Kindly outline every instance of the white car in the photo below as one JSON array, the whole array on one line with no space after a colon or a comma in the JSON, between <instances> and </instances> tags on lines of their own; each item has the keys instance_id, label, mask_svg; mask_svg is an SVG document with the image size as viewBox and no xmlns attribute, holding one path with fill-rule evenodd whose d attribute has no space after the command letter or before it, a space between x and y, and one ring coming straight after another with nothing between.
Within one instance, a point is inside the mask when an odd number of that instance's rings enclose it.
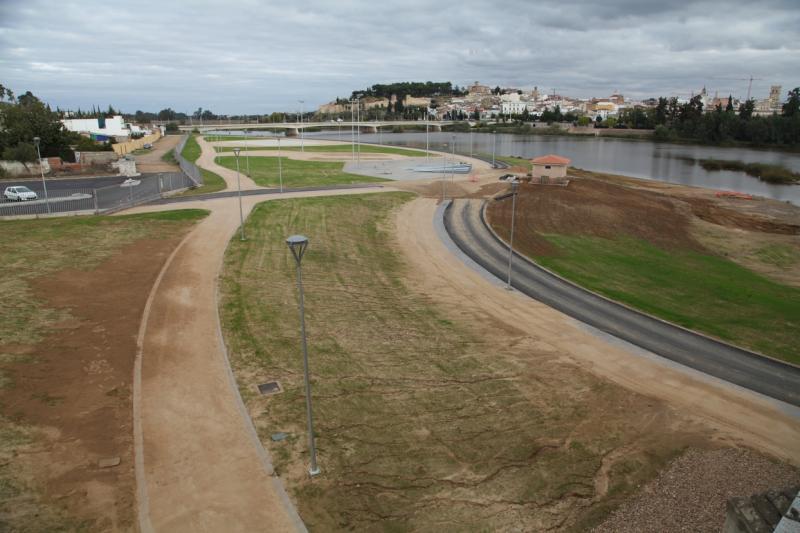
<instances>
[{"instance_id":1,"label":"white car","mask_svg":"<svg viewBox=\"0 0 800 533\"><path fill-rule=\"evenodd\" d=\"M141 180L136 180L132 178L129 178L125 180L120 184L120 187L133 187L137 186L141 184Z\"/></svg>"},{"instance_id":2,"label":"white car","mask_svg":"<svg viewBox=\"0 0 800 533\"><path fill-rule=\"evenodd\" d=\"M38 195L35 192L24 186L11 186L6 188L3 194L4 198L11 201L21 201L34 200L38 199Z\"/></svg>"}]
</instances>

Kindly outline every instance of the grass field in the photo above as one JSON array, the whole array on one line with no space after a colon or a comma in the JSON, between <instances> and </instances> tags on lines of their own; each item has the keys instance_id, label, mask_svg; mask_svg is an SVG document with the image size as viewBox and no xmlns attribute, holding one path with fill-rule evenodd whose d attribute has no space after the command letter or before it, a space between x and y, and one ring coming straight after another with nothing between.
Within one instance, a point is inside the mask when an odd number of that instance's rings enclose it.
<instances>
[{"instance_id":1,"label":"grass field","mask_svg":"<svg viewBox=\"0 0 800 533\"><path fill-rule=\"evenodd\" d=\"M303 187L348 184L385 182L389 180L379 178L347 173L342 170L344 163L340 162L324 162L293 160L286 158L281 158L282 178L284 187ZM269 187L278 187L280 183L278 173L278 157L249 157L250 177L259 185ZM217 164L236 171L236 159L232 156L225 156L216 158ZM240 157L240 172L245 173L247 167L244 159Z\"/></svg>"},{"instance_id":2,"label":"grass field","mask_svg":"<svg viewBox=\"0 0 800 533\"><path fill-rule=\"evenodd\" d=\"M423 157L427 154L423 151L410 149L362 144L360 149L361 153L376 153L393 154L411 157ZM352 154L352 145L348 144L336 144L334 145L317 145L307 146L303 149L307 152L342 153ZM259 150L277 151L278 147L258 147L250 146L250 151ZM216 151L221 153L234 151L234 147L215 147ZM290 147L282 147L280 151L290 151L294 152L301 151L300 147L292 146Z\"/></svg>"},{"instance_id":3,"label":"grass field","mask_svg":"<svg viewBox=\"0 0 800 533\"><path fill-rule=\"evenodd\" d=\"M600 381L541 353L516 332L498 333L499 342L478 337L462 323L458 311L447 314L437 306L433 295L417 293L404 282L410 269L393 244L389 215L412 196L402 192L370 195L271 201L258 205L247 221L248 241L231 240L226 254L222 279L221 317L229 352L242 396L276 469L296 499L301 516L311 531L352 530L405 531L409 530L470 531L512 530L524 523L529 530L563 529L586 530L680 449L680 437L658 437L650 444L634 443L653 422L652 402ZM296 232L311 237L303 263L310 364L321 476L309 481L294 262L283 239ZM261 397L254 386L267 380L279 380L284 393ZM609 472L608 492L596 493L598 472ZM621 446L620 462L604 462ZM270 437L281 431L289 436L277 442ZM530 372L521 361L535 361Z\"/></svg>"},{"instance_id":4,"label":"grass field","mask_svg":"<svg viewBox=\"0 0 800 533\"><path fill-rule=\"evenodd\" d=\"M557 247L558 254L537 257L539 262L585 287L669 321L800 365L800 347L797 334L800 329L800 289L778 284L723 258L687 250L664 250L642 240L621 238L614 240L592 237L546 235L547 240Z\"/></svg>"},{"instance_id":5,"label":"grass field","mask_svg":"<svg viewBox=\"0 0 800 533\"><path fill-rule=\"evenodd\" d=\"M51 309L35 296L32 283L67 269L89 271L119 252L122 247L142 239L175 239L208 212L201 210L183 210L169 212L112 217L101 216L9 221L0 222L0 229L5 234L19 237L0 241L0 266L4 273L0 283L4 298L0 299L0 446L0 531L87 531L97 527L77 521L61 507L64 502L52 499L53 485L43 487L42 477L50 482L74 466L84 470L93 466L59 464L59 474L54 473L48 461L42 461L55 440L64 445L57 423L45 428L30 425L20 413L28 390L38 390L35 397L55 409L63 398L49 395L54 392L39 384L48 378L41 375L34 383L15 384L12 368L20 364L36 365L44 348L20 349L39 343L53 332L75 327L69 309ZM95 356L101 359L107 356L99 346L91 348L76 345L67 348L98 351ZM126 428L108 428L108 439ZM77 396L84 383L74 383ZM87 301L93 297L90 291L86 293ZM38 469L38 479L30 472ZM83 372L91 374L92 369L84 368ZM44 465L32 468L31 462Z\"/></svg>"},{"instance_id":6,"label":"grass field","mask_svg":"<svg viewBox=\"0 0 800 533\"><path fill-rule=\"evenodd\" d=\"M529 159L511 156L502 156L496 155L495 160L507 163L513 167L520 167L528 171L532 170L532 165ZM488 161L492 160L492 153L480 153L478 155Z\"/></svg>"},{"instance_id":7,"label":"grass field","mask_svg":"<svg viewBox=\"0 0 800 533\"><path fill-rule=\"evenodd\" d=\"M217 174L199 166L203 180L203 186L193 189L188 190L180 195L183 196L191 196L216 192L225 189L227 185L223 178ZM202 151L196 140L196 135L192 133L189 137L181 153L184 158L194 163L199 159Z\"/></svg>"},{"instance_id":8,"label":"grass field","mask_svg":"<svg viewBox=\"0 0 800 533\"><path fill-rule=\"evenodd\" d=\"M173 149L166 152L162 155L161 160L167 163L169 163L177 165L178 163L175 157L175 150Z\"/></svg>"},{"instance_id":9,"label":"grass field","mask_svg":"<svg viewBox=\"0 0 800 533\"><path fill-rule=\"evenodd\" d=\"M772 280L729 259L727 250L711 242L701 245L692 231L692 216L661 195L641 190L593 181L577 181L566 188L523 186L518 199L515 244L523 253L578 284L616 300L671 322L774 357L800 364L800 349L797 333L800 328L800 289ZM797 250L787 245L767 244L767 233L751 259L796 269ZM510 202L494 202L489 207L489 218L502 237L507 237L510 218Z\"/></svg>"}]
</instances>

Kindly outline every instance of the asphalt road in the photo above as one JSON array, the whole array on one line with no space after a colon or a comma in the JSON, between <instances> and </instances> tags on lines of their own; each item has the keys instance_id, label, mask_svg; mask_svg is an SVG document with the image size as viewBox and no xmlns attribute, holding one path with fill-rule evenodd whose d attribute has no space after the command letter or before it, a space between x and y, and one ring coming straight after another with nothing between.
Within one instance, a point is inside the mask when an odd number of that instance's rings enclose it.
<instances>
[{"instance_id":1,"label":"asphalt road","mask_svg":"<svg viewBox=\"0 0 800 533\"><path fill-rule=\"evenodd\" d=\"M105 187L122 183L127 177L117 175L116 176L55 179L47 179L47 186L48 192L63 191L87 191L93 189ZM6 187L20 185L25 186L34 191L41 197L43 197L43 188L41 180L4 180L0 181L0 186L4 191Z\"/></svg>"},{"instance_id":2,"label":"asphalt road","mask_svg":"<svg viewBox=\"0 0 800 533\"><path fill-rule=\"evenodd\" d=\"M133 179L140 182L136 187L121 187L122 182L128 178L119 175L106 177L58 179L47 180L50 213L64 213L86 211L92 211L96 207L102 210L119 208L160 196L159 178L163 180L164 187L171 182L167 173L143 174ZM3 180L0 184L0 195L8 186L23 185L36 192L38 196L37 201L11 202L0 198L0 216L29 215L39 215L49 213L41 180ZM97 191L97 203L93 197L94 191Z\"/></svg>"},{"instance_id":3,"label":"asphalt road","mask_svg":"<svg viewBox=\"0 0 800 533\"><path fill-rule=\"evenodd\" d=\"M665 358L718 378L795 406L800 406L800 368L752 353L666 323L610 301L565 281L515 254L512 273L512 284L515 289L578 320ZM507 280L508 247L500 242L489 230L481 216L482 201L455 200L445 212L444 225L451 238L461 250L488 271L503 281Z\"/></svg>"}]
</instances>

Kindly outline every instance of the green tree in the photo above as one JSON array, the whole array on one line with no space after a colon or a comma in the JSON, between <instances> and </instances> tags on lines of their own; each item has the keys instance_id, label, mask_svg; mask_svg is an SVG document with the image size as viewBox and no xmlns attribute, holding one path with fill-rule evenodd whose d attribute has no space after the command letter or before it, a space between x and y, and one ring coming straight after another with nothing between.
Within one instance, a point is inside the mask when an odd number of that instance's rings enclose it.
<instances>
[{"instance_id":1,"label":"green tree","mask_svg":"<svg viewBox=\"0 0 800 533\"><path fill-rule=\"evenodd\" d=\"M753 99L747 99L744 103L740 104L739 113L739 118L743 120L749 120L752 116L755 108L755 104Z\"/></svg>"},{"instance_id":2,"label":"green tree","mask_svg":"<svg viewBox=\"0 0 800 533\"><path fill-rule=\"evenodd\" d=\"M788 99L786 103L782 105L782 115L785 117L796 117L800 116L800 87L797 87L788 92Z\"/></svg>"},{"instance_id":3,"label":"green tree","mask_svg":"<svg viewBox=\"0 0 800 533\"><path fill-rule=\"evenodd\" d=\"M17 98L17 104L0 106L0 123L3 127L0 131L0 150L4 153L8 147L15 147L21 143L26 144L32 143L34 137L40 137L40 148L43 157L54 156L60 156L67 160L75 159L69 146L76 136L65 129L59 119L58 114L52 111L29 91Z\"/></svg>"}]
</instances>

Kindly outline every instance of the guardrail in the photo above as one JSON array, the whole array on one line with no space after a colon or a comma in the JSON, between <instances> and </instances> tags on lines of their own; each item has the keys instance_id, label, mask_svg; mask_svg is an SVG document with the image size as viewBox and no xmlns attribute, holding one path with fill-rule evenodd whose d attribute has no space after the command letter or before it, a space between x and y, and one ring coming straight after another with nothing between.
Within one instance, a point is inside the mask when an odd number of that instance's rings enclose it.
<instances>
[{"instance_id":1,"label":"guardrail","mask_svg":"<svg viewBox=\"0 0 800 533\"><path fill-rule=\"evenodd\" d=\"M181 154L189 137L189 134L184 134L178 144L174 149L174 158L178 163L183 173L193 181L195 186L203 186L202 172L198 166L184 158Z\"/></svg>"}]
</instances>

